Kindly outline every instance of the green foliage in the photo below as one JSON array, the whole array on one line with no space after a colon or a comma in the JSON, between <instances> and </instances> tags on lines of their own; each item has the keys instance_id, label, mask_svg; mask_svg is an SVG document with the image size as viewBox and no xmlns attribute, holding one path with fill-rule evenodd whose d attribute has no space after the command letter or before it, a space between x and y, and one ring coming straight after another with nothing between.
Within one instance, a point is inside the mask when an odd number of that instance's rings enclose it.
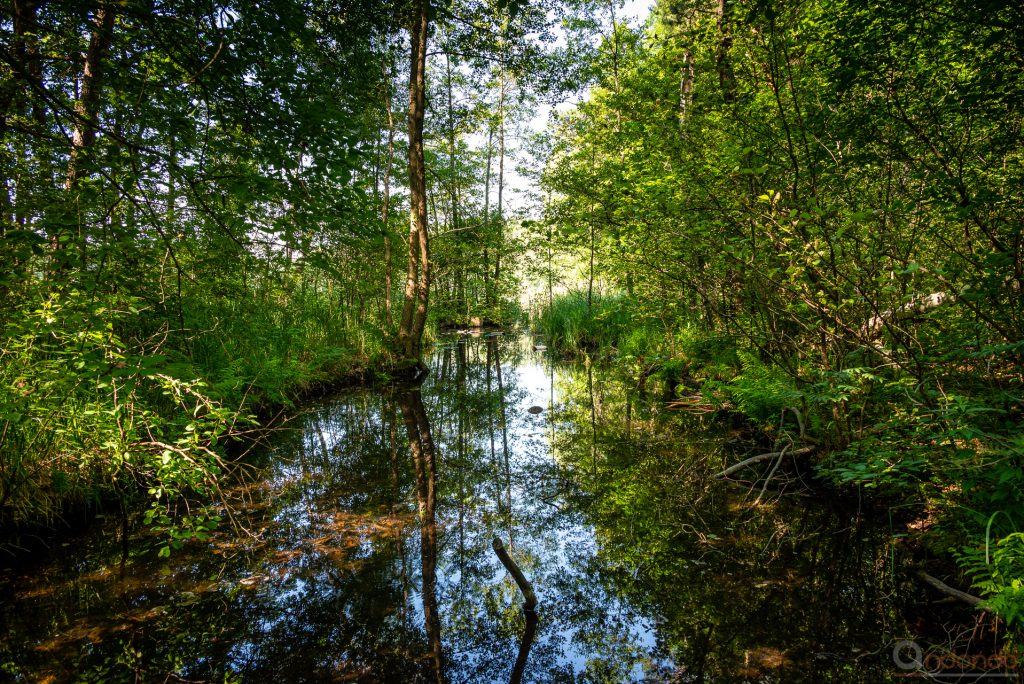
<instances>
[{"instance_id":1,"label":"green foliage","mask_svg":"<svg viewBox=\"0 0 1024 684\"><path fill-rule=\"evenodd\" d=\"M894 449L890 443L868 438L858 441L853 449L834 452L830 457L834 465L822 467L822 472L835 478L838 482L848 485L862 485L869 489L876 488L888 491L913 488L920 481L927 471L928 463L924 457L926 452L920 449Z\"/></svg>"},{"instance_id":2,"label":"green foliage","mask_svg":"<svg viewBox=\"0 0 1024 684\"><path fill-rule=\"evenodd\" d=\"M243 290L238 297L197 297L186 303L186 327L206 333L191 341L189 350L191 357L218 391L231 396L249 396L251 402L273 405L289 404L296 391L306 385L338 376L339 366L349 365L349 371L384 353L385 340L382 332L361 322L344 307L332 306L324 293L313 291L285 293Z\"/></svg>"},{"instance_id":3,"label":"green foliage","mask_svg":"<svg viewBox=\"0 0 1024 684\"><path fill-rule=\"evenodd\" d=\"M747 416L756 421L764 423L777 420L785 407L799 405L802 394L796 391L792 378L786 375L781 369L765 364L755 354L740 350L738 354L743 371L728 384L728 392L734 399L738 408Z\"/></svg>"},{"instance_id":4,"label":"green foliage","mask_svg":"<svg viewBox=\"0 0 1024 684\"><path fill-rule=\"evenodd\" d=\"M123 296L102 296L74 290L45 294L32 307L7 321L4 347L0 352L0 455L0 507L7 525L53 519L70 502L83 503L109 489L130 496L141 489L147 490L155 506L164 509L187 494L211 495L223 468L217 445L251 419L212 397L206 384L192 375L189 365L174 362L146 346L125 344L119 331L141 312L138 300Z\"/></svg>"},{"instance_id":5,"label":"green foliage","mask_svg":"<svg viewBox=\"0 0 1024 684\"><path fill-rule=\"evenodd\" d=\"M821 448L821 473L842 486L873 488L887 501L921 502L941 520L937 533L972 548L985 539L985 521L998 510L1021 522L1020 442L1024 313L1019 207L1024 173L1024 81L1016 65L1023 55L1007 26L1019 26L1019 14L1006 3L979 10L944 1L925 7L908 3L792 1L757 6L723 3L717 12L661 1L646 31L617 31L605 37L596 57L600 79L583 103L554 121L544 176L551 243L575 259L574 282L627 288L660 325L646 348L668 347L660 368L681 360L709 404L724 407L726 400L758 423L776 422L784 406L797 407ZM577 306L558 315L552 334L583 346L606 343ZM1010 566L986 592L1013 591L1015 571Z\"/></svg>"},{"instance_id":6,"label":"green foliage","mask_svg":"<svg viewBox=\"0 0 1024 684\"><path fill-rule=\"evenodd\" d=\"M984 551L977 547L965 549L958 555L958 559L973 579L973 586L985 595L987 605L1003 617L1009 624L1020 626L1024 620L1024 533L1014 532L992 542L987 537Z\"/></svg>"},{"instance_id":7,"label":"green foliage","mask_svg":"<svg viewBox=\"0 0 1024 684\"><path fill-rule=\"evenodd\" d=\"M662 340L654 327L655 322L638 312L633 299L624 294L608 294L594 293L589 304L585 293L573 292L553 298L551 306L543 309L538 320L534 323L535 327L546 335L551 346L569 353L577 351L597 351L630 359L649 356L657 352Z\"/></svg>"},{"instance_id":8,"label":"green foliage","mask_svg":"<svg viewBox=\"0 0 1024 684\"><path fill-rule=\"evenodd\" d=\"M586 348L594 344L594 318L588 314L585 297L575 293L560 296L552 302L551 306L545 309L535 327L546 335L551 346L558 348L571 349Z\"/></svg>"},{"instance_id":9,"label":"green foliage","mask_svg":"<svg viewBox=\"0 0 1024 684\"><path fill-rule=\"evenodd\" d=\"M395 74L393 11L373 1L344 7L287 0L268 8L250 2L228 2L212 13L207 6L186 0L158 12L120 4L12 6L0 44L13 59L3 64L0 141L0 319L4 326L0 358L0 532L26 524L52 525L59 515L118 498L147 510L145 522L165 529L168 547L207 533L214 518L201 512L224 472L224 444L251 425L253 412L279 407L305 391L335 382L384 352L387 331L379 311L385 262L379 257L385 232L379 213L379 160L364 152L378 144L391 104L386 94Z\"/></svg>"}]
</instances>

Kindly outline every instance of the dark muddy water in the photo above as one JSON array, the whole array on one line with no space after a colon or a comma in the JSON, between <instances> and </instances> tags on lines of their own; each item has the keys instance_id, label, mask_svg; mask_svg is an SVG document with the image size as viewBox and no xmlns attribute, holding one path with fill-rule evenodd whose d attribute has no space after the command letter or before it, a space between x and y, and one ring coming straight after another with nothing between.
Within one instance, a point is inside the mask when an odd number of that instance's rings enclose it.
<instances>
[{"instance_id":1,"label":"dark muddy water","mask_svg":"<svg viewBox=\"0 0 1024 684\"><path fill-rule=\"evenodd\" d=\"M159 539L136 526L125 559L117 525L99 528L26 565L6 569L0 582L0 677L18 681L202 681L509 682L526 626L519 591L491 549L497 535L532 582L540 601L538 628L522 673L524 682L896 681L904 672L892 662L893 641L913 637L890 529L820 500L766 494L709 478L743 456L726 434L692 416L666 412L661 402L587 366L555 363L520 337L446 339L430 357L431 374L420 390L358 391L318 403L272 435L266 448L251 458L250 484L230 490L243 531L225 525L206 542L193 542L167 559L157 556Z\"/></svg>"}]
</instances>

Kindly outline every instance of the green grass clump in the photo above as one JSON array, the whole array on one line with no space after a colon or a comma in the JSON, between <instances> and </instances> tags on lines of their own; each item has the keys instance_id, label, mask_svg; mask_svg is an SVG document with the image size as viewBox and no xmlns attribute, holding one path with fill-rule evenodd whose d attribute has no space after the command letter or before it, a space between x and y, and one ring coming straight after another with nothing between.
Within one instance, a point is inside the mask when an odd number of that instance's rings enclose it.
<instances>
[{"instance_id":1,"label":"green grass clump","mask_svg":"<svg viewBox=\"0 0 1024 684\"><path fill-rule=\"evenodd\" d=\"M606 294L594 293L589 303L585 293L572 292L553 298L552 305L542 311L534 326L548 337L550 346L566 353L583 351L591 354L600 350L615 354L622 353L637 356L648 354L656 346L660 334L649 321L637 315L635 301L623 293Z\"/></svg>"},{"instance_id":2,"label":"green grass clump","mask_svg":"<svg viewBox=\"0 0 1024 684\"><path fill-rule=\"evenodd\" d=\"M176 507L188 497L212 498L225 465L224 444L255 423L254 413L291 403L294 399L363 371L385 351L384 333L312 288L289 293L249 287L218 295L196 289L169 311L136 296L84 288L38 289L6 312L0 356L0 530L16 530L27 525L53 527L64 514L118 499L147 510L146 523L170 530L170 546L192 536L205 535L214 521L197 512L177 516Z\"/></svg>"}]
</instances>

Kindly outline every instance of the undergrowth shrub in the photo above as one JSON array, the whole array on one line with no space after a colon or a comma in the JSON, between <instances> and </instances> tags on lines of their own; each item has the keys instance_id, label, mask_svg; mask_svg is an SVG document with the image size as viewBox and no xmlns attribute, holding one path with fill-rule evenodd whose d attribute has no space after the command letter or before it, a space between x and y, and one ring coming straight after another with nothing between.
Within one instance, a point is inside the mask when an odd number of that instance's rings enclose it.
<instances>
[{"instance_id":1,"label":"undergrowth shrub","mask_svg":"<svg viewBox=\"0 0 1024 684\"><path fill-rule=\"evenodd\" d=\"M830 453L820 466L820 473L841 485L852 485L879 492L885 499L929 501L936 523L931 538L943 540L945 546L935 551L951 553L986 603L1010 624L1024 624L1024 469L1024 436L1004 432L1008 413L999 392L973 395L943 391L902 378L888 380L872 375L870 392L864 385L848 385L848 389L860 388L859 406L868 406L870 419L855 429L849 446ZM857 399L855 391L842 396Z\"/></svg>"},{"instance_id":2,"label":"undergrowth shrub","mask_svg":"<svg viewBox=\"0 0 1024 684\"><path fill-rule=\"evenodd\" d=\"M306 387L329 382L383 352L384 332L356 322L351 314L317 290L224 292L219 295L197 291L183 297L172 313L140 298L83 287L50 290L42 286L25 297L20 308L7 309L0 352L0 529L13 530L28 524L52 526L63 513L118 498L146 507L145 523L166 529L165 553L188 538L205 535L216 521L197 508L179 510L182 501L207 501L216 496L224 443L252 425L254 409L287 403Z\"/></svg>"},{"instance_id":3,"label":"undergrowth shrub","mask_svg":"<svg viewBox=\"0 0 1024 684\"><path fill-rule=\"evenodd\" d=\"M206 384L192 373L190 365L161 354L157 341L128 343L119 335L119 327L140 314L140 301L121 295L99 295L78 290L49 292L6 322L0 358L0 518L5 525L52 522L70 504L94 501L111 494L128 497L149 496L152 514L147 519L172 528L168 513L182 496L192 493L208 495L214 490L223 465L216 445L251 419L212 397ZM172 525L180 536L206 529L210 519L198 514Z\"/></svg>"},{"instance_id":4,"label":"undergrowth shrub","mask_svg":"<svg viewBox=\"0 0 1024 684\"><path fill-rule=\"evenodd\" d=\"M584 350L592 357L602 352L635 378L661 377L671 393L679 385L678 397L698 389L706 406L731 407L765 428L777 424L786 407L798 410L807 431L818 443L818 473L841 488L869 490L877 502L927 502L927 510L934 523L920 541L932 551L952 555L986 603L1012 625L1024 625L1024 437L1020 428L1024 405L1018 395L1022 342L1009 342L920 357L913 366L881 362L871 349L856 348L827 366L795 357L789 371L765 360L738 338L687 324L675 329L621 294L595 297L592 308L578 292L558 297L537 323L555 349Z\"/></svg>"}]
</instances>

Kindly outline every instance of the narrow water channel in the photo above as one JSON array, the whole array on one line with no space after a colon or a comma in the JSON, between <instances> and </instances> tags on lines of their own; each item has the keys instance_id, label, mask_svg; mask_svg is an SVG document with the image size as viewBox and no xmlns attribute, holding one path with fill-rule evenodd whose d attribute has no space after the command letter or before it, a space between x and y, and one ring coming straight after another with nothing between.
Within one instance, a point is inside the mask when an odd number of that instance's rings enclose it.
<instances>
[{"instance_id":1,"label":"narrow water channel","mask_svg":"<svg viewBox=\"0 0 1024 684\"><path fill-rule=\"evenodd\" d=\"M739 459L728 434L698 418L665 411L662 402L586 365L554 362L523 337L446 338L432 354L428 381L419 389L353 392L318 403L273 433L264 448L250 459L249 484L230 491L242 530L225 525L206 542L194 541L165 560L156 554L157 538L136 529L124 564L116 527L99 528L27 566L6 569L0 582L0 676L16 681L204 681L509 682L525 628L521 595L491 548L497 536L533 584L540 602L538 630L523 671L524 682L897 681L891 644L908 635L889 530L820 501L771 497L755 505L758 492L709 479L712 473Z\"/></svg>"}]
</instances>

